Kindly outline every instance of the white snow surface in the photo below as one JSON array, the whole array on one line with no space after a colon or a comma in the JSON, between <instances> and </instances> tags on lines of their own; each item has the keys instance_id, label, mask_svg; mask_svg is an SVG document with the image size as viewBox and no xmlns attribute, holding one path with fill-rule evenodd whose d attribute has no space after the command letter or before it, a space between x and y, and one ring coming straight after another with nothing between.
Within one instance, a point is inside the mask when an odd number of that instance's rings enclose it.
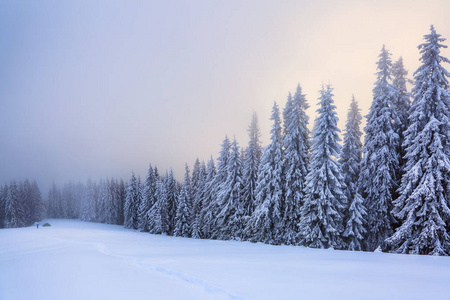
<instances>
[{"instance_id":1,"label":"white snow surface","mask_svg":"<svg viewBox=\"0 0 450 300\"><path fill-rule=\"evenodd\" d=\"M155 235L125 229L120 226L93 223L71 220L47 220L53 227L9 229L0 229L0 300L31 299L36 300L109 299L308 299L450 299L450 257L438 257L310 249L303 247L275 246L245 242L201 240Z\"/></svg>"}]
</instances>

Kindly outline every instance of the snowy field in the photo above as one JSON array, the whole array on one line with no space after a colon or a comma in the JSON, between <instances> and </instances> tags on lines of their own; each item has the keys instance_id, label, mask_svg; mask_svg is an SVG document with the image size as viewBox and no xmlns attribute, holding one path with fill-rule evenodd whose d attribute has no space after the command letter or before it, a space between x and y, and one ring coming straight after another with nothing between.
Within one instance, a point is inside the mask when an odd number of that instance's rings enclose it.
<instances>
[{"instance_id":1,"label":"snowy field","mask_svg":"<svg viewBox=\"0 0 450 300\"><path fill-rule=\"evenodd\" d=\"M450 257L437 257L353 252L309 249L301 247L275 246L237 242L199 240L152 235L124 229L117 226L69 220L49 220L53 227L43 228L0 229L0 300L11 300L114 299L296 299L450 299Z\"/></svg>"}]
</instances>

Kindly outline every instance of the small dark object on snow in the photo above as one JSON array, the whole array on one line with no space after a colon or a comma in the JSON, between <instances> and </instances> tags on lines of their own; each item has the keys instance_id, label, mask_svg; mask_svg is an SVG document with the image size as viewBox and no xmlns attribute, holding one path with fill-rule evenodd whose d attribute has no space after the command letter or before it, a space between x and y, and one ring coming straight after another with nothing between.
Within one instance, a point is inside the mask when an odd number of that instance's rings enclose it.
<instances>
[{"instance_id":1,"label":"small dark object on snow","mask_svg":"<svg viewBox=\"0 0 450 300\"><path fill-rule=\"evenodd\" d=\"M50 227L52 226L48 223L46 223L41 226L43 227Z\"/></svg>"},{"instance_id":2,"label":"small dark object on snow","mask_svg":"<svg viewBox=\"0 0 450 300\"><path fill-rule=\"evenodd\" d=\"M39 223L36 223L37 228L39 228Z\"/></svg>"}]
</instances>

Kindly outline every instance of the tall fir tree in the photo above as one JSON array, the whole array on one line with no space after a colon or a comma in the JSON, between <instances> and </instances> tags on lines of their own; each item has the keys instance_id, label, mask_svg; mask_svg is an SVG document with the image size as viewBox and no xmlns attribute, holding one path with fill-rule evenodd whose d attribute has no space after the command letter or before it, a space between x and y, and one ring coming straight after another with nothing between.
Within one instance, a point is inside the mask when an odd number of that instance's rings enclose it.
<instances>
[{"instance_id":1,"label":"tall fir tree","mask_svg":"<svg viewBox=\"0 0 450 300\"><path fill-rule=\"evenodd\" d=\"M93 181L89 179L87 182L82 200L81 199L80 210L80 219L83 221L93 222L97 219L95 206L96 208L96 196L95 198L96 190L96 185Z\"/></svg>"},{"instance_id":2,"label":"tall fir tree","mask_svg":"<svg viewBox=\"0 0 450 300\"><path fill-rule=\"evenodd\" d=\"M243 207L245 215L248 217L252 214L255 208L256 195L255 194L258 173L258 169L260 164L262 152L262 148L260 138L261 134L259 129L258 120L256 112L253 112L252 119L248 129L247 130L249 136L249 140L248 145L243 154L243 193Z\"/></svg>"},{"instance_id":3,"label":"tall fir tree","mask_svg":"<svg viewBox=\"0 0 450 300\"><path fill-rule=\"evenodd\" d=\"M411 103L411 94L408 92L406 84L408 81L407 77L408 71L404 69L403 59L401 56L392 66L392 78L393 76L392 85L393 85L395 94L393 99L393 103L396 109L399 122L395 124L397 133L399 136L400 151L404 148L400 146L402 145L404 140L404 132L408 127L408 117L410 113ZM400 157L401 160L404 155L404 151Z\"/></svg>"},{"instance_id":4,"label":"tall fir tree","mask_svg":"<svg viewBox=\"0 0 450 300\"><path fill-rule=\"evenodd\" d=\"M41 194L40 190L36 181L31 182L31 193L30 197L31 207L31 223L33 223L41 220L44 216L45 208Z\"/></svg>"},{"instance_id":5,"label":"tall fir tree","mask_svg":"<svg viewBox=\"0 0 450 300\"><path fill-rule=\"evenodd\" d=\"M411 101L410 102L411 94L407 90L406 84L408 80L407 78L408 72L404 69L402 56L392 65L392 78L393 76L392 84L394 88L394 92L393 103L396 110L399 122L394 123L394 130L398 135L399 139L397 152L399 153L399 166L396 181L399 185L403 175L406 162L405 155L405 148L402 146L404 141L404 133L408 127L408 117L410 113ZM398 198L399 194L397 190L394 195L394 199Z\"/></svg>"},{"instance_id":6,"label":"tall fir tree","mask_svg":"<svg viewBox=\"0 0 450 300\"><path fill-rule=\"evenodd\" d=\"M114 196L114 191L113 191L115 183L114 179L109 179L107 178L104 183L105 184L104 191L104 195L105 213L104 222L108 224L116 224L117 222L117 214L118 208L115 201Z\"/></svg>"},{"instance_id":7,"label":"tall fir tree","mask_svg":"<svg viewBox=\"0 0 450 300\"><path fill-rule=\"evenodd\" d=\"M383 47L377 65L377 79L373 92L373 101L367 119L365 141L363 149L363 157L361 167L361 173L359 183L359 189L367 210L368 231L366 241L366 249L372 251L380 247L384 247L385 239L393 234L393 225L395 221L391 214L394 199L397 186L397 177L399 170L399 155L397 151L399 146L399 137L395 129L395 124L400 122L398 118L396 109L393 101L395 94L395 90L389 82L391 78L391 64L390 53Z\"/></svg>"},{"instance_id":8,"label":"tall fir tree","mask_svg":"<svg viewBox=\"0 0 450 300\"><path fill-rule=\"evenodd\" d=\"M124 223L124 207L126 196L126 185L123 180L124 179L120 179L118 182L115 193L116 200L118 208L118 217L117 224L119 225L123 225Z\"/></svg>"},{"instance_id":9,"label":"tall fir tree","mask_svg":"<svg viewBox=\"0 0 450 300\"><path fill-rule=\"evenodd\" d=\"M167 182L168 182L169 173L167 171L165 175L162 179L161 185L157 195L158 202L160 202L161 226L161 233L165 235L169 235L172 234L171 231L171 203L169 203L169 198L168 198L166 189L168 188Z\"/></svg>"},{"instance_id":10,"label":"tall fir tree","mask_svg":"<svg viewBox=\"0 0 450 300\"><path fill-rule=\"evenodd\" d=\"M205 181L202 200L202 208L200 212L199 220L198 220L200 231L200 238L210 238L212 230L212 224L211 220L212 216L211 211L209 210L212 205L211 204L214 200L214 193L212 192L214 189L215 180L217 172L214 160L211 156L207 166Z\"/></svg>"},{"instance_id":11,"label":"tall fir tree","mask_svg":"<svg viewBox=\"0 0 450 300\"><path fill-rule=\"evenodd\" d=\"M201 218L202 213L205 195L205 189L207 172L205 163L201 162L198 168L198 172L193 172L193 185L194 189L193 196L192 227L192 237L198 239L202 238L202 216ZM194 171L196 168L197 162L194 167Z\"/></svg>"},{"instance_id":12,"label":"tall fir tree","mask_svg":"<svg viewBox=\"0 0 450 300\"><path fill-rule=\"evenodd\" d=\"M366 210L363 204L363 199L359 193L357 184L360 172L360 166L362 158L362 147L360 126L362 118L356 101L353 95L349 111L347 115L346 130L344 134L344 142L340 162L344 178L345 188L345 193L348 201L348 205L345 209L344 219L345 229L343 235L345 239L347 249L359 251L363 250L363 241L366 231L365 227L366 223Z\"/></svg>"},{"instance_id":13,"label":"tall fir tree","mask_svg":"<svg viewBox=\"0 0 450 300\"><path fill-rule=\"evenodd\" d=\"M409 126L405 133L405 139L403 146L406 150L406 163L400 189L401 196L395 201L394 214L402 221L401 225L387 241L387 250L398 253L405 253L439 255L450 255L450 238L449 234L450 214L449 201L450 183L450 99L448 78L450 74L442 65L442 63L450 63L448 59L440 55L440 49L448 47L441 43L445 41L431 25L431 33L424 36L425 42L419 46L422 64L415 73L415 86L413 90L414 97L409 118Z\"/></svg>"},{"instance_id":14,"label":"tall fir tree","mask_svg":"<svg viewBox=\"0 0 450 300\"><path fill-rule=\"evenodd\" d=\"M187 237L191 237L192 231L192 202L191 193L192 195L191 186L191 182L190 171L188 166L186 163L185 168L185 173L184 180L182 184L180 193L178 199L178 203L175 222L174 236Z\"/></svg>"},{"instance_id":15,"label":"tall fir tree","mask_svg":"<svg viewBox=\"0 0 450 300\"><path fill-rule=\"evenodd\" d=\"M310 133L308 126L309 119L305 112L309 107L305 96L302 92L300 85L298 85L293 98L289 95L284 111L284 175L284 198L283 223L284 231L283 242L288 245L295 245L299 243L298 226L301 214L301 206L303 205L305 181L308 172L310 143L309 139Z\"/></svg>"},{"instance_id":16,"label":"tall fir tree","mask_svg":"<svg viewBox=\"0 0 450 300\"><path fill-rule=\"evenodd\" d=\"M241 161L239 148L236 139L234 139L231 146L231 151L227 163L227 177L220 190L220 193L217 195L220 209L220 211L217 216L217 225L220 231L220 234L218 238L226 240L233 239L241 239L244 223L244 216L243 197L242 193L243 189L243 183L242 176L243 166Z\"/></svg>"},{"instance_id":17,"label":"tall fir tree","mask_svg":"<svg viewBox=\"0 0 450 300\"><path fill-rule=\"evenodd\" d=\"M357 183L360 172L360 166L362 158L362 144L361 140L362 132L360 131L360 127L362 119L358 105L353 95L347 116L346 129L344 135L344 142L340 159L342 170L344 177L344 182L346 186L346 195L350 205L350 203L356 193L358 193L357 188Z\"/></svg>"},{"instance_id":18,"label":"tall fir tree","mask_svg":"<svg viewBox=\"0 0 450 300\"><path fill-rule=\"evenodd\" d=\"M159 179L157 179L155 193L155 197L156 201L154 205L150 209L147 217L149 221L148 225L148 229L150 233L155 234L168 234L168 227L166 223L163 227L163 216L167 216L167 211L165 211L166 206L165 208L164 204L166 203L167 198L165 194L164 183Z\"/></svg>"},{"instance_id":19,"label":"tall fir tree","mask_svg":"<svg viewBox=\"0 0 450 300\"><path fill-rule=\"evenodd\" d=\"M19 197L20 201L20 205L22 209L23 213L22 220L21 220L23 224L22 226L29 226L34 222L30 222L31 218L31 209L32 211L31 202L31 185L28 179L27 179L23 182L19 183L18 187L20 196Z\"/></svg>"},{"instance_id":20,"label":"tall fir tree","mask_svg":"<svg viewBox=\"0 0 450 300\"><path fill-rule=\"evenodd\" d=\"M313 133L313 139L310 169L306 178L305 193L305 200L302 210L300 227L303 244L308 247L317 248L329 248L340 249L344 248L342 237L343 227L342 213L347 202L345 194L345 187L341 167L337 159L339 159L341 150L339 134L340 131L337 126L338 119L335 109L331 85L328 85L320 91L318 115L315 121Z\"/></svg>"},{"instance_id":21,"label":"tall fir tree","mask_svg":"<svg viewBox=\"0 0 450 300\"><path fill-rule=\"evenodd\" d=\"M127 189L125 202L124 205L124 228L137 229L139 224L138 211L139 206L140 202L140 186L139 181L136 177L134 173L132 173Z\"/></svg>"},{"instance_id":22,"label":"tall fir tree","mask_svg":"<svg viewBox=\"0 0 450 300\"><path fill-rule=\"evenodd\" d=\"M271 130L271 143L264 149L258 173L258 179L256 189L256 208L249 220L244 231L244 236L253 242L262 242L270 244L281 244L283 231L282 224L282 193L284 183L282 179L283 167L283 142L280 115L278 105L274 102L271 119L273 122L273 126Z\"/></svg>"},{"instance_id":23,"label":"tall fir tree","mask_svg":"<svg viewBox=\"0 0 450 300\"><path fill-rule=\"evenodd\" d=\"M20 192L18 184L12 180L8 187L5 205L5 219L4 223L6 228L16 228L24 226L24 213L20 198Z\"/></svg>"},{"instance_id":24,"label":"tall fir tree","mask_svg":"<svg viewBox=\"0 0 450 300\"><path fill-rule=\"evenodd\" d=\"M117 182L113 177L109 182L107 192L108 190L108 211L106 221L106 223L111 224L118 224L119 214L119 208L121 204L117 196L118 183Z\"/></svg>"},{"instance_id":25,"label":"tall fir tree","mask_svg":"<svg viewBox=\"0 0 450 300\"><path fill-rule=\"evenodd\" d=\"M219 238L220 234L220 229L217 225L217 216L221 209L219 201L218 196L223 185L226 180L228 171L227 170L228 163L228 159L230 155L230 151L231 145L228 137L226 136L222 144L221 150L219 154L217 166L217 170L213 181L209 185L210 189L206 197L210 200L206 208L206 213L204 216L204 222L205 232L208 231L208 237L214 239Z\"/></svg>"},{"instance_id":26,"label":"tall fir tree","mask_svg":"<svg viewBox=\"0 0 450 300\"><path fill-rule=\"evenodd\" d=\"M101 180L99 184L99 190L97 202L97 214L96 212L97 217L96 222L103 223L105 223L107 218L108 211L109 197L108 187L109 183L109 179L105 179L107 180ZM64 190L63 188L63 195L66 194Z\"/></svg>"},{"instance_id":27,"label":"tall fir tree","mask_svg":"<svg viewBox=\"0 0 450 300\"><path fill-rule=\"evenodd\" d=\"M177 210L178 200L178 192L177 183L174 177L173 169L169 169L171 170L166 174L164 182L165 202L163 210L166 212L163 216L163 224L164 230L167 226L169 235L173 235L175 226L175 219Z\"/></svg>"},{"instance_id":28,"label":"tall fir tree","mask_svg":"<svg viewBox=\"0 0 450 300\"><path fill-rule=\"evenodd\" d=\"M198 190L199 192L199 185L201 184L200 173L201 164L198 158L197 158L194 164L192 172L191 181L191 197L192 209L191 214L192 214L191 218L192 222L191 226L192 230L192 236L194 236L193 231L194 233L194 224L196 224L195 220L196 220L198 214L199 214L198 210L199 206L198 204L199 198ZM198 238L198 227L196 227L196 237L194 238Z\"/></svg>"},{"instance_id":29,"label":"tall fir tree","mask_svg":"<svg viewBox=\"0 0 450 300\"><path fill-rule=\"evenodd\" d=\"M155 199L156 186L156 182L154 170L150 163L148 170L145 181L143 186L142 197L140 205L138 210L139 220L139 230L145 232L149 232L149 215L151 207L155 204L156 200Z\"/></svg>"}]
</instances>

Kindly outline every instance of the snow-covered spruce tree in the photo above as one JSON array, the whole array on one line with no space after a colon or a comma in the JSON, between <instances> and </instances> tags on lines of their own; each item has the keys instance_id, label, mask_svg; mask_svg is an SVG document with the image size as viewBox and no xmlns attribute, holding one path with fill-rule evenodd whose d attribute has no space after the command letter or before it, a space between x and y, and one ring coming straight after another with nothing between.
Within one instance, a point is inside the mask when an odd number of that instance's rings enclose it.
<instances>
[{"instance_id":1,"label":"snow-covered spruce tree","mask_svg":"<svg viewBox=\"0 0 450 300\"><path fill-rule=\"evenodd\" d=\"M201 214L203 207L203 200L205 196L205 190L206 178L207 172L205 163L201 162L198 168L198 172L193 172L193 197L192 228L192 237L198 239L202 238L201 227L202 229L201 218ZM194 169L195 171L197 163L196 163Z\"/></svg>"},{"instance_id":2,"label":"snow-covered spruce tree","mask_svg":"<svg viewBox=\"0 0 450 300\"><path fill-rule=\"evenodd\" d=\"M356 101L353 95L347 116L346 129L344 135L344 142L340 159L340 162L344 178L344 182L346 186L346 195L350 205L350 203L357 191L357 183L360 172L360 165L362 158L362 144L361 140L362 132L360 131L360 127L362 118Z\"/></svg>"},{"instance_id":3,"label":"snow-covered spruce tree","mask_svg":"<svg viewBox=\"0 0 450 300\"><path fill-rule=\"evenodd\" d=\"M191 208L190 206L188 192L185 184L183 182L181 189L178 200L178 202L175 227L174 232L174 236L185 237L190 237L191 233Z\"/></svg>"},{"instance_id":4,"label":"snow-covered spruce tree","mask_svg":"<svg viewBox=\"0 0 450 300\"><path fill-rule=\"evenodd\" d=\"M363 200L358 191L357 184L360 172L360 165L362 157L362 146L361 139L362 133L360 130L360 126L362 118L356 101L353 95L349 111L347 115L346 130L344 134L344 143L340 160L345 186L345 194L348 201L348 205L345 209L344 218L345 230L343 234L346 245L346 249L354 251L361 251L364 237L366 231L365 227L366 223L366 210L363 204Z\"/></svg>"},{"instance_id":5,"label":"snow-covered spruce tree","mask_svg":"<svg viewBox=\"0 0 450 300\"><path fill-rule=\"evenodd\" d=\"M258 173L258 169L261 159L262 152L262 148L260 138L260 132L258 124L258 120L256 112L253 112L252 119L249 128L247 129L249 137L248 145L244 152L243 165L243 183L244 181L243 190L243 207L245 216L249 217L253 212L255 208L255 195L256 185Z\"/></svg>"},{"instance_id":6,"label":"snow-covered spruce tree","mask_svg":"<svg viewBox=\"0 0 450 300\"><path fill-rule=\"evenodd\" d=\"M157 198L160 203L161 208L161 233L165 235L171 235L172 233L172 226L171 222L172 218L171 213L171 208L173 204L174 203L169 203L169 196L168 198L166 189L168 188L169 174L167 171L165 175L162 179L162 188L158 190Z\"/></svg>"},{"instance_id":7,"label":"snow-covered spruce tree","mask_svg":"<svg viewBox=\"0 0 450 300\"><path fill-rule=\"evenodd\" d=\"M23 212L22 221L24 227L27 226L31 225L33 222L30 223L31 215L30 199L31 197L31 187L30 183L28 179L25 179L25 181L18 184L19 193L20 205L22 209Z\"/></svg>"},{"instance_id":8,"label":"snow-covered spruce tree","mask_svg":"<svg viewBox=\"0 0 450 300\"><path fill-rule=\"evenodd\" d=\"M171 202L166 189L170 188L169 181L170 176L167 170L165 174L161 180L163 185L163 189L164 193L159 193L157 198L161 203L161 226L162 234L169 235L173 235L173 222L172 224L173 219L172 210L175 203Z\"/></svg>"},{"instance_id":9,"label":"snow-covered spruce tree","mask_svg":"<svg viewBox=\"0 0 450 300\"><path fill-rule=\"evenodd\" d=\"M109 197L108 188L109 181L108 179L106 180L100 180L99 187L98 197L97 202L97 206L96 213L97 217L96 222L102 223L106 223L106 221L108 210ZM63 188L63 196L65 199L65 193Z\"/></svg>"},{"instance_id":10,"label":"snow-covered spruce tree","mask_svg":"<svg viewBox=\"0 0 450 300\"><path fill-rule=\"evenodd\" d=\"M169 229L167 223L163 225L163 215L167 216L167 212L164 205L167 200L165 193L164 185L162 181L158 179L156 183L155 196L156 201L154 205L150 209L148 213L147 218L149 222L148 227L149 232L153 234L168 234Z\"/></svg>"},{"instance_id":11,"label":"snow-covered spruce tree","mask_svg":"<svg viewBox=\"0 0 450 300\"><path fill-rule=\"evenodd\" d=\"M123 180L124 179L119 179L121 180L117 182L115 193L116 201L118 209L118 215L117 224L119 225L123 225L124 223L124 207L126 196L126 185Z\"/></svg>"},{"instance_id":12,"label":"snow-covered spruce tree","mask_svg":"<svg viewBox=\"0 0 450 300\"><path fill-rule=\"evenodd\" d=\"M447 48L441 43L446 40L436 33L435 29L431 25L431 33L424 36L425 42L419 46L422 64L415 73L415 86L413 90L414 99L412 103L409 119L409 126L405 133L405 139L403 146L406 150L406 163L400 189L400 197L394 202L395 206L393 212L403 223L387 241L387 250L397 253L405 253L439 255L450 255L450 238L449 234L450 214L449 202L450 196L450 118L450 99L448 79L450 73L440 64L449 63L448 59L440 55L440 48Z\"/></svg>"},{"instance_id":13,"label":"snow-covered spruce tree","mask_svg":"<svg viewBox=\"0 0 450 300\"><path fill-rule=\"evenodd\" d=\"M219 194L224 182L226 181L228 172L227 167L228 160L230 153L230 149L231 145L229 140L227 136L226 136L222 144L221 150L219 154L217 166L217 171L215 175L214 180L209 185L210 189L208 193L207 197L210 201L205 209L206 209L206 213L204 216L204 225L205 229L209 232L208 238L217 239L220 237L220 229L217 225L217 216L221 209L218 197Z\"/></svg>"},{"instance_id":14,"label":"snow-covered spruce tree","mask_svg":"<svg viewBox=\"0 0 450 300\"><path fill-rule=\"evenodd\" d=\"M331 85L328 85L320 91L318 115L315 121L313 133L313 139L310 168L306 178L305 193L305 200L301 210L301 214L300 233L303 239L303 244L308 247L317 248L328 248L341 249L345 247L342 239L343 225L342 213L344 208L347 204L347 200L345 194L345 186L340 164L337 160L339 158L341 150L339 134L340 130L337 127L338 118L335 109Z\"/></svg>"},{"instance_id":15,"label":"snow-covered spruce tree","mask_svg":"<svg viewBox=\"0 0 450 300\"><path fill-rule=\"evenodd\" d=\"M23 212L23 226L29 226L38 221L42 219L44 210L44 206L39 188L35 181L31 183L28 179L24 179L26 180L18 185L20 196L21 201L20 202Z\"/></svg>"},{"instance_id":16,"label":"snow-covered spruce tree","mask_svg":"<svg viewBox=\"0 0 450 300\"><path fill-rule=\"evenodd\" d=\"M345 229L343 235L345 242L345 249L353 251L362 251L364 248L364 238L367 231L365 227L367 222L366 221L366 215L367 217L366 209L364 205L364 200L359 193L356 193L351 201L348 209L347 216L345 224Z\"/></svg>"},{"instance_id":17,"label":"snow-covered spruce tree","mask_svg":"<svg viewBox=\"0 0 450 300\"><path fill-rule=\"evenodd\" d=\"M24 225L23 218L24 220L24 214L20 199L20 193L18 185L15 181L11 181L9 185L6 199L5 208L5 219L4 223L6 228L14 228L23 227Z\"/></svg>"},{"instance_id":18,"label":"snow-covered spruce tree","mask_svg":"<svg viewBox=\"0 0 450 300\"><path fill-rule=\"evenodd\" d=\"M85 190L80 206L80 219L83 221L93 222L97 219L95 206L96 208L96 192L97 188L95 183L91 180L89 179L87 182Z\"/></svg>"},{"instance_id":19,"label":"snow-covered spruce tree","mask_svg":"<svg viewBox=\"0 0 450 300\"><path fill-rule=\"evenodd\" d=\"M393 99L393 103L397 111L399 123L395 124L397 133L399 137L400 150L402 151L400 159L401 161L405 153L404 153L402 145L404 140L404 136L403 134L406 130L408 126L408 117L410 113L411 101L410 102L411 95L407 92L406 82L408 81L407 77L408 71L405 70L402 57L400 57L392 66L392 74L393 80L392 84L395 90L395 96Z\"/></svg>"},{"instance_id":20,"label":"snow-covered spruce tree","mask_svg":"<svg viewBox=\"0 0 450 300\"><path fill-rule=\"evenodd\" d=\"M173 169L171 169L167 174L164 182L165 188L166 199L165 208L164 208L167 213L168 214L163 217L167 217L167 220L163 220L165 224L167 222L169 229L169 235L173 235L174 230L175 226L175 220L177 209L179 192L178 191L178 186L177 182L174 177Z\"/></svg>"},{"instance_id":21,"label":"snow-covered spruce tree","mask_svg":"<svg viewBox=\"0 0 450 300\"><path fill-rule=\"evenodd\" d=\"M192 216L191 215L192 221L192 225L191 223L192 231L192 236L194 236L194 224L198 214L198 206L199 208L198 201L198 193L200 181L200 172L201 164L198 158L197 158L194 164L192 172L191 183L191 194L192 212L191 210ZM196 227L196 230L198 234L198 227ZM196 238L198 238L197 234L196 233Z\"/></svg>"},{"instance_id":22,"label":"snow-covered spruce tree","mask_svg":"<svg viewBox=\"0 0 450 300\"><path fill-rule=\"evenodd\" d=\"M43 216L44 216L45 208L41 194L40 190L35 180L31 184L30 198L30 202L31 212L30 211L31 223L33 223L42 220Z\"/></svg>"},{"instance_id":23,"label":"snow-covered spruce tree","mask_svg":"<svg viewBox=\"0 0 450 300\"><path fill-rule=\"evenodd\" d=\"M137 229L139 224L138 211L139 206L140 202L140 185L138 180L133 172L128 185L124 207L124 227L126 228Z\"/></svg>"},{"instance_id":24,"label":"snow-covered spruce tree","mask_svg":"<svg viewBox=\"0 0 450 300\"><path fill-rule=\"evenodd\" d=\"M406 163L405 154L406 154L405 150L402 145L404 141L404 133L408 126L408 117L410 113L411 101L410 102L411 94L407 92L406 82L408 81L407 76L408 72L404 69L403 60L401 56L392 66L392 74L393 80L392 84L394 88L395 94L393 99L393 103L396 110L399 122L394 123L394 131L399 135L399 140L397 152L399 153L399 168L397 174L396 181L399 185L404 172L404 168ZM394 199L398 198L399 194L397 190L394 195Z\"/></svg>"},{"instance_id":25,"label":"snow-covered spruce tree","mask_svg":"<svg viewBox=\"0 0 450 300\"><path fill-rule=\"evenodd\" d=\"M209 210L211 204L214 200L214 193L212 193L215 182L215 178L217 171L215 165L214 159L211 157L207 165L205 181L202 199L202 209L201 209L198 222L200 230L200 238L210 238L212 230L211 213Z\"/></svg>"},{"instance_id":26,"label":"snow-covered spruce tree","mask_svg":"<svg viewBox=\"0 0 450 300\"><path fill-rule=\"evenodd\" d=\"M114 198L114 191L113 191L115 183L114 179L108 179L108 178L103 182L104 186L101 193L103 200L102 200L104 207L105 211L103 219L103 222L109 224L115 224L117 223L117 219L118 209L117 204Z\"/></svg>"},{"instance_id":27,"label":"snow-covered spruce tree","mask_svg":"<svg viewBox=\"0 0 450 300\"><path fill-rule=\"evenodd\" d=\"M284 111L284 174L284 197L283 222L284 232L283 243L290 245L297 245L299 241L299 230L298 225L300 221L301 207L303 204L305 182L308 170L310 142L309 140L310 132L307 126L309 119L305 112L309 106L299 84L293 98L289 95Z\"/></svg>"},{"instance_id":28,"label":"snow-covered spruce tree","mask_svg":"<svg viewBox=\"0 0 450 300\"><path fill-rule=\"evenodd\" d=\"M154 170L150 163L148 170L146 178L143 186L142 197L138 210L139 220L139 230L145 232L149 232L149 212L151 208L155 203L156 182Z\"/></svg>"},{"instance_id":29,"label":"snow-covered spruce tree","mask_svg":"<svg viewBox=\"0 0 450 300\"><path fill-rule=\"evenodd\" d=\"M194 195L196 192L198 188L197 187L199 184L200 178L199 180L201 164L198 158L197 158L194 164L191 179L190 181L192 197L194 197Z\"/></svg>"},{"instance_id":30,"label":"snow-covered spruce tree","mask_svg":"<svg viewBox=\"0 0 450 300\"><path fill-rule=\"evenodd\" d=\"M395 221L391 214L393 200L397 186L397 175L399 171L399 156L398 152L399 140L398 134L396 133L394 124L399 122L393 100L395 93L394 89L389 82L391 75L391 64L390 53L383 47L377 65L377 79L373 92L373 99L367 119L365 141L363 149L363 156L361 167L360 179L358 183L360 193L363 198L367 211L368 232L367 233L365 250L371 251L384 246L386 238L392 235L393 231L392 227Z\"/></svg>"},{"instance_id":31,"label":"snow-covered spruce tree","mask_svg":"<svg viewBox=\"0 0 450 300\"><path fill-rule=\"evenodd\" d=\"M190 169L186 163L185 168L186 169L184 179L178 199L178 203L176 216L175 223L174 236L187 237L191 237L192 231L192 210L191 187Z\"/></svg>"},{"instance_id":32,"label":"snow-covered spruce tree","mask_svg":"<svg viewBox=\"0 0 450 300\"><path fill-rule=\"evenodd\" d=\"M242 176L243 166L240 157L240 153L237 141L234 139L231 146L231 151L227 163L227 177L220 190L218 197L219 206L221 209L217 216L217 226L220 231L219 239L229 240L230 239L241 239L244 223L244 219L243 198L242 194L243 184Z\"/></svg>"},{"instance_id":33,"label":"snow-covered spruce tree","mask_svg":"<svg viewBox=\"0 0 450 300\"><path fill-rule=\"evenodd\" d=\"M139 229L140 220L139 217L139 208L143 199L143 187L140 176L138 176L137 185L137 191L138 193L137 198L138 200L136 204L135 211L136 209L137 220L133 227L133 228L138 229Z\"/></svg>"},{"instance_id":34,"label":"snow-covered spruce tree","mask_svg":"<svg viewBox=\"0 0 450 300\"><path fill-rule=\"evenodd\" d=\"M271 119L273 122L273 126L271 130L271 143L264 149L258 173L258 179L256 189L256 208L249 220L244 231L244 236L252 242L262 242L270 244L281 244L283 235L282 220L281 209L282 211L282 196L283 182L282 178L283 166L283 157L281 124L278 105L274 102Z\"/></svg>"},{"instance_id":35,"label":"snow-covered spruce tree","mask_svg":"<svg viewBox=\"0 0 450 300\"><path fill-rule=\"evenodd\" d=\"M108 198L107 207L107 214L105 222L108 224L118 224L118 220L119 210L120 201L118 201L117 192L117 182L113 177L112 179L108 181L107 191L108 195L107 200Z\"/></svg>"}]
</instances>

